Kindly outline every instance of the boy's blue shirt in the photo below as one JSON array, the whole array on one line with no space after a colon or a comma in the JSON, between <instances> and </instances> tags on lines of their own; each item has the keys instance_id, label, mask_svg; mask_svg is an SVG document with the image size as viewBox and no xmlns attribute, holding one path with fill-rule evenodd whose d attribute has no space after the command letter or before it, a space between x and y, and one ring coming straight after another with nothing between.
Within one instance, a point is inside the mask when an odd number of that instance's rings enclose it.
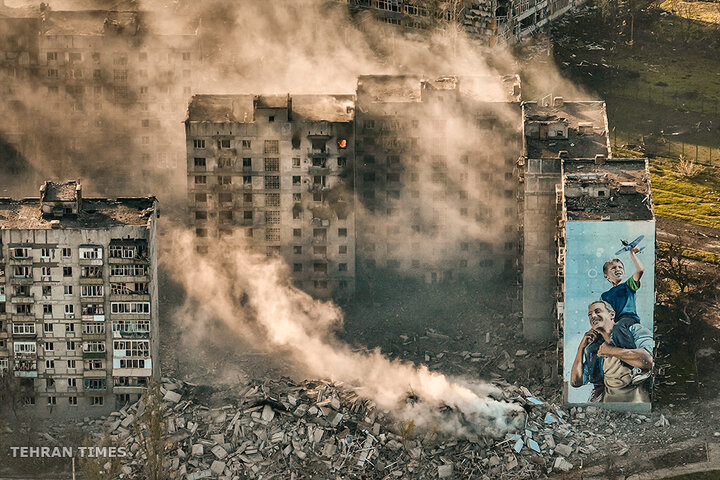
<instances>
[{"instance_id":1,"label":"boy's blue shirt","mask_svg":"<svg viewBox=\"0 0 720 480\"><path fill-rule=\"evenodd\" d=\"M601 295L602 300L608 302L615 311L615 318L618 319L623 316L633 316L639 323L640 319L636 312L635 292L640 288L640 282L635 281L632 276L625 281L613 287Z\"/></svg>"}]
</instances>

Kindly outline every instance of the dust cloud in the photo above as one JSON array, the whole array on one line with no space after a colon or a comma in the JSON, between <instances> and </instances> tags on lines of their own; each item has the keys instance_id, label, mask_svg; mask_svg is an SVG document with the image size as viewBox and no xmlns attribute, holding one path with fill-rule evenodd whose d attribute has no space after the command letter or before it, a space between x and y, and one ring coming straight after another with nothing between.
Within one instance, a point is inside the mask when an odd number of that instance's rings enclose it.
<instances>
[{"instance_id":1,"label":"dust cloud","mask_svg":"<svg viewBox=\"0 0 720 480\"><path fill-rule=\"evenodd\" d=\"M356 389L358 394L375 402L379 408L389 411L399 419L411 419L420 427L434 427L448 434L463 435L499 435L518 428L523 420L523 410L516 405L500 401L500 392L492 385L449 377L409 363L389 359L378 350L367 353L354 351L334 337L333 330L341 325L343 319L341 310L331 302L318 301L290 285L288 267L279 259L251 253L250 247L242 248L243 238L237 237L219 241L208 254L200 255L195 253L192 233L177 229L170 236L170 258L183 258L182 268L167 261L164 266L185 289L187 296L185 304L173 313L176 323L193 328L199 334L211 322L220 321L237 335L249 339L257 348L287 356L304 369L307 375L343 382Z\"/></svg>"}]
</instances>

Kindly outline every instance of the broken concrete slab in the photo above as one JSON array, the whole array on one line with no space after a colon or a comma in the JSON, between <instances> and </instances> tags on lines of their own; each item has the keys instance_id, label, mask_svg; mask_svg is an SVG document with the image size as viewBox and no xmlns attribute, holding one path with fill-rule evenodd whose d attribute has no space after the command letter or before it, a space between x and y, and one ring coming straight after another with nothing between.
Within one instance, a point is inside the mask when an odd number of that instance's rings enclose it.
<instances>
[{"instance_id":1,"label":"broken concrete slab","mask_svg":"<svg viewBox=\"0 0 720 480\"><path fill-rule=\"evenodd\" d=\"M173 391L168 390L165 394L163 398L164 401L168 401L174 403L176 403L180 401L182 397L181 395Z\"/></svg>"}]
</instances>

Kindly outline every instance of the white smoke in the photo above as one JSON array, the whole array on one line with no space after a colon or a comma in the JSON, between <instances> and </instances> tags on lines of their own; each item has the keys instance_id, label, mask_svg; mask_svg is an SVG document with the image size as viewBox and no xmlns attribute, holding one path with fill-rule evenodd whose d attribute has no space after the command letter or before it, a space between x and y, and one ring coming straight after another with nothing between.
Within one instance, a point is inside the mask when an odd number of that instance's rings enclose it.
<instances>
[{"instance_id":1,"label":"white smoke","mask_svg":"<svg viewBox=\"0 0 720 480\"><path fill-rule=\"evenodd\" d=\"M251 340L253 345L272 351L280 350L303 368L307 374L353 385L360 395L375 402L379 408L390 411L399 418L412 420L420 427L434 426L447 433L497 435L517 427L522 411L518 406L500 401L500 391L492 385L452 378L406 362L389 359L378 350L367 353L356 352L333 336L332 330L342 324L342 312L334 303L316 300L290 285L288 268L281 259L253 253L240 237L222 240L215 245L208 254L195 254L191 232L179 230L167 236L172 239L169 258L185 260L180 264L164 265L186 290L187 300L175 315L177 321L203 329L202 319L209 321L219 320L237 334ZM198 308L203 308L210 317L199 314ZM408 394L413 394L413 401L408 401Z\"/></svg>"}]
</instances>

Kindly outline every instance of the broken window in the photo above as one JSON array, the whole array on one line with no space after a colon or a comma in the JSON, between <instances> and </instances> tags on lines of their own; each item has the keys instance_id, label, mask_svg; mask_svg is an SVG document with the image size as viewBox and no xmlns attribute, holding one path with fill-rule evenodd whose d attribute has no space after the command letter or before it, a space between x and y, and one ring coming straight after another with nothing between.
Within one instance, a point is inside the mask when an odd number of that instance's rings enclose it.
<instances>
[{"instance_id":1,"label":"broken window","mask_svg":"<svg viewBox=\"0 0 720 480\"><path fill-rule=\"evenodd\" d=\"M266 176L264 177L265 189L279 189L280 187L280 177L278 176Z\"/></svg>"},{"instance_id":2,"label":"broken window","mask_svg":"<svg viewBox=\"0 0 720 480\"><path fill-rule=\"evenodd\" d=\"M227 185L232 184L232 177L230 176L218 176L218 184L221 185Z\"/></svg>"},{"instance_id":3,"label":"broken window","mask_svg":"<svg viewBox=\"0 0 720 480\"><path fill-rule=\"evenodd\" d=\"M194 166L197 168L205 168L206 166L206 158L196 157L194 159Z\"/></svg>"},{"instance_id":4,"label":"broken window","mask_svg":"<svg viewBox=\"0 0 720 480\"><path fill-rule=\"evenodd\" d=\"M388 165L399 165L400 163L400 156L396 155L389 155L387 158Z\"/></svg>"},{"instance_id":5,"label":"broken window","mask_svg":"<svg viewBox=\"0 0 720 480\"><path fill-rule=\"evenodd\" d=\"M199 149L204 149L206 144L204 139L195 139L194 141L193 139L193 144L194 148Z\"/></svg>"},{"instance_id":6,"label":"broken window","mask_svg":"<svg viewBox=\"0 0 720 480\"><path fill-rule=\"evenodd\" d=\"M196 236L202 238L207 237L208 235L208 230L205 228L197 228L196 231Z\"/></svg>"},{"instance_id":7,"label":"broken window","mask_svg":"<svg viewBox=\"0 0 720 480\"><path fill-rule=\"evenodd\" d=\"M347 245L340 245L338 251L338 253L343 255L346 254L347 254Z\"/></svg>"},{"instance_id":8,"label":"broken window","mask_svg":"<svg viewBox=\"0 0 720 480\"><path fill-rule=\"evenodd\" d=\"M343 271L347 271L347 263L339 263L338 266L338 271L345 272Z\"/></svg>"},{"instance_id":9,"label":"broken window","mask_svg":"<svg viewBox=\"0 0 720 480\"><path fill-rule=\"evenodd\" d=\"M313 183L314 185L318 185L323 187L326 186L326 176L324 175L317 175L313 177Z\"/></svg>"},{"instance_id":10,"label":"broken window","mask_svg":"<svg viewBox=\"0 0 720 480\"><path fill-rule=\"evenodd\" d=\"M293 266L293 272L302 272L303 268L303 267L301 263L294 263Z\"/></svg>"},{"instance_id":11,"label":"broken window","mask_svg":"<svg viewBox=\"0 0 720 480\"><path fill-rule=\"evenodd\" d=\"M241 147L244 149L251 149L251 140L242 140L241 143Z\"/></svg>"},{"instance_id":12,"label":"broken window","mask_svg":"<svg viewBox=\"0 0 720 480\"><path fill-rule=\"evenodd\" d=\"M338 237L347 237L347 228L338 228Z\"/></svg>"},{"instance_id":13,"label":"broken window","mask_svg":"<svg viewBox=\"0 0 720 480\"><path fill-rule=\"evenodd\" d=\"M313 229L313 236L316 241L326 241L327 237L327 230L324 228L317 228Z\"/></svg>"},{"instance_id":14,"label":"broken window","mask_svg":"<svg viewBox=\"0 0 720 480\"><path fill-rule=\"evenodd\" d=\"M313 253L316 255L326 255L327 253L327 247L325 246L313 246Z\"/></svg>"},{"instance_id":15,"label":"broken window","mask_svg":"<svg viewBox=\"0 0 720 480\"><path fill-rule=\"evenodd\" d=\"M250 158L245 157L242 161L242 165L244 169L251 169L252 167L252 159Z\"/></svg>"},{"instance_id":16,"label":"broken window","mask_svg":"<svg viewBox=\"0 0 720 480\"><path fill-rule=\"evenodd\" d=\"M222 203L232 203L233 201L233 197L232 193L224 192L223 193L219 193L219 202Z\"/></svg>"},{"instance_id":17,"label":"broken window","mask_svg":"<svg viewBox=\"0 0 720 480\"><path fill-rule=\"evenodd\" d=\"M279 153L279 141L277 140L265 140L264 143L264 153L268 154L269 153L275 153L275 154Z\"/></svg>"},{"instance_id":18,"label":"broken window","mask_svg":"<svg viewBox=\"0 0 720 480\"><path fill-rule=\"evenodd\" d=\"M293 236L296 237L301 237L302 235L302 231L300 228L297 228L293 229Z\"/></svg>"},{"instance_id":19,"label":"broken window","mask_svg":"<svg viewBox=\"0 0 720 480\"><path fill-rule=\"evenodd\" d=\"M314 280L314 287L317 289L327 289L328 285L328 284L327 280Z\"/></svg>"},{"instance_id":20,"label":"broken window","mask_svg":"<svg viewBox=\"0 0 720 480\"><path fill-rule=\"evenodd\" d=\"M207 179L206 176L202 175L203 176L196 176L194 177L194 181L196 185L202 185L207 183Z\"/></svg>"},{"instance_id":21,"label":"broken window","mask_svg":"<svg viewBox=\"0 0 720 480\"><path fill-rule=\"evenodd\" d=\"M398 173L388 173L387 176L387 182L400 182L400 174Z\"/></svg>"},{"instance_id":22,"label":"broken window","mask_svg":"<svg viewBox=\"0 0 720 480\"><path fill-rule=\"evenodd\" d=\"M233 220L233 211L231 210L221 210L219 213L219 219L220 221L225 223L230 222Z\"/></svg>"},{"instance_id":23,"label":"broken window","mask_svg":"<svg viewBox=\"0 0 720 480\"><path fill-rule=\"evenodd\" d=\"M280 212L278 211L267 211L266 214L266 223L272 225L279 225L280 223Z\"/></svg>"},{"instance_id":24,"label":"broken window","mask_svg":"<svg viewBox=\"0 0 720 480\"><path fill-rule=\"evenodd\" d=\"M268 242L279 242L280 240L280 229L278 228L266 228L265 231L265 241Z\"/></svg>"},{"instance_id":25,"label":"broken window","mask_svg":"<svg viewBox=\"0 0 720 480\"><path fill-rule=\"evenodd\" d=\"M337 164L338 168L342 168L345 167L347 162L346 157L338 157L337 162Z\"/></svg>"},{"instance_id":26,"label":"broken window","mask_svg":"<svg viewBox=\"0 0 720 480\"><path fill-rule=\"evenodd\" d=\"M253 199L252 193L246 193L244 194L243 195L243 201L246 203L252 203Z\"/></svg>"},{"instance_id":27,"label":"broken window","mask_svg":"<svg viewBox=\"0 0 720 480\"><path fill-rule=\"evenodd\" d=\"M264 161L264 167L265 171L272 172L279 172L279 158L265 158Z\"/></svg>"},{"instance_id":28,"label":"broken window","mask_svg":"<svg viewBox=\"0 0 720 480\"><path fill-rule=\"evenodd\" d=\"M301 176L292 176L292 184L295 185L301 185Z\"/></svg>"},{"instance_id":29,"label":"broken window","mask_svg":"<svg viewBox=\"0 0 720 480\"><path fill-rule=\"evenodd\" d=\"M243 176L243 185L252 185L252 177L248 175L244 175L246 176Z\"/></svg>"},{"instance_id":30,"label":"broken window","mask_svg":"<svg viewBox=\"0 0 720 480\"><path fill-rule=\"evenodd\" d=\"M229 149L230 147L230 139L221 139L217 142L219 150L220 149Z\"/></svg>"},{"instance_id":31,"label":"broken window","mask_svg":"<svg viewBox=\"0 0 720 480\"><path fill-rule=\"evenodd\" d=\"M280 205L280 195L275 193L269 193L265 195L265 205L271 207L279 207Z\"/></svg>"},{"instance_id":32,"label":"broken window","mask_svg":"<svg viewBox=\"0 0 720 480\"><path fill-rule=\"evenodd\" d=\"M313 271L316 273L327 273L327 263L319 263L317 262L313 264Z\"/></svg>"},{"instance_id":33,"label":"broken window","mask_svg":"<svg viewBox=\"0 0 720 480\"><path fill-rule=\"evenodd\" d=\"M198 220L206 220L207 218L207 211L196 211L195 214L195 219Z\"/></svg>"},{"instance_id":34,"label":"broken window","mask_svg":"<svg viewBox=\"0 0 720 480\"><path fill-rule=\"evenodd\" d=\"M298 254L296 255L302 254L302 246L295 245L294 247L293 245L293 254Z\"/></svg>"},{"instance_id":35,"label":"broken window","mask_svg":"<svg viewBox=\"0 0 720 480\"><path fill-rule=\"evenodd\" d=\"M367 172L363 174L363 181L366 182L374 182L375 180L375 172Z\"/></svg>"},{"instance_id":36,"label":"broken window","mask_svg":"<svg viewBox=\"0 0 720 480\"><path fill-rule=\"evenodd\" d=\"M249 210L245 210L243 213L243 219L246 220L252 220L253 218L253 211Z\"/></svg>"}]
</instances>

